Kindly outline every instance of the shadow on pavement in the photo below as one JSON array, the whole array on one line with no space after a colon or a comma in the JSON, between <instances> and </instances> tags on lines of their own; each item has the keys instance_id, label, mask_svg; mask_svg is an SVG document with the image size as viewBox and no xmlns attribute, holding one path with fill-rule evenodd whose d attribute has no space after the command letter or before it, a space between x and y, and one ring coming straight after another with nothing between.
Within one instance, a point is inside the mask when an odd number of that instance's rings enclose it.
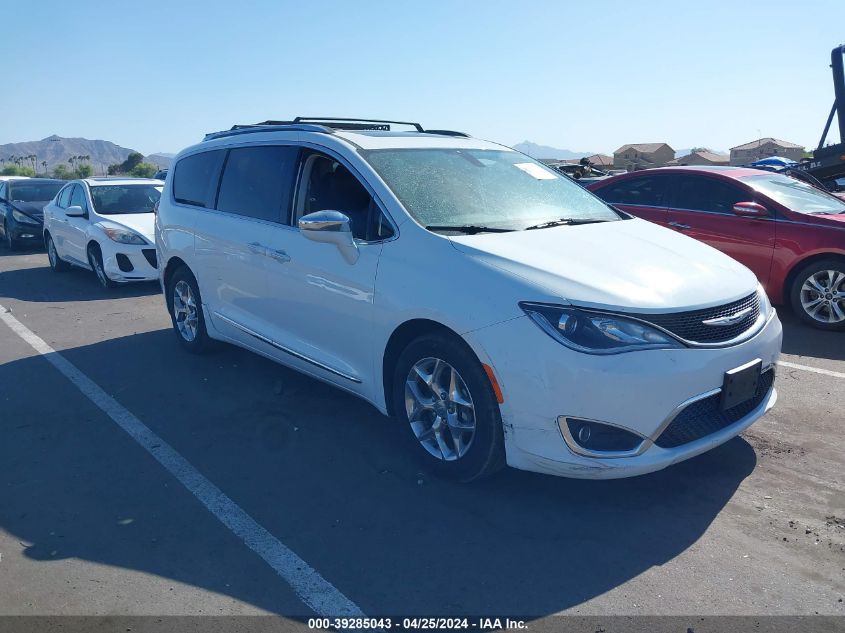
<instances>
[{"instance_id":1,"label":"shadow on pavement","mask_svg":"<svg viewBox=\"0 0 845 633\"><path fill-rule=\"evenodd\" d=\"M160 330L66 350L61 353L162 437L245 510L369 614L456 615L517 614L539 617L576 606L680 555L702 536L757 463L753 448L742 438L662 472L633 479L600 482L552 478L508 469L475 485L453 485L421 474L402 448L399 428L362 401L247 352L226 346L213 355L198 357L181 352L171 331ZM0 366L3 439L0 450L0 527L26 544L26 556L49 565L57 559L71 557L160 576L227 595L271 611L283 612L278 596L279 579L138 446L41 358L26 358ZM41 390L51 398L31 398Z\"/></svg>"},{"instance_id":2,"label":"shadow on pavement","mask_svg":"<svg viewBox=\"0 0 845 633\"><path fill-rule=\"evenodd\" d=\"M778 307L778 315L783 324L784 332L782 351L786 354L836 360L845 360L845 332L837 332L823 331L812 327L805 324L796 317L792 311L784 307Z\"/></svg>"},{"instance_id":3,"label":"shadow on pavement","mask_svg":"<svg viewBox=\"0 0 845 633\"><path fill-rule=\"evenodd\" d=\"M142 282L123 284L111 289L105 289L98 282L95 275L90 271L75 267L63 273L56 273L50 267L44 254L44 266L8 270L0 272L0 297L9 297L23 301L59 303L63 302L146 296L161 293L158 282Z\"/></svg>"}]
</instances>

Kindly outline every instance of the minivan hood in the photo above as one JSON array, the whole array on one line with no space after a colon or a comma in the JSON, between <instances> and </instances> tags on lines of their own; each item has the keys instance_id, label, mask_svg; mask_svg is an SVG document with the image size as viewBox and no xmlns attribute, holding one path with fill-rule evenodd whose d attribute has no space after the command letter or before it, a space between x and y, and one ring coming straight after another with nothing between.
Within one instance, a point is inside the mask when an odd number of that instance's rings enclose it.
<instances>
[{"instance_id":1,"label":"minivan hood","mask_svg":"<svg viewBox=\"0 0 845 633\"><path fill-rule=\"evenodd\" d=\"M141 213L139 214L123 214L107 215L99 216L106 222L124 226L140 234L152 243L155 243L154 227L155 221L155 213Z\"/></svg>"},{"instance_id":2,"label":"minivan hood","mask_svg":"<svg viewBox=\"0 0 845 633\"><path fill-rule=\"evenodd\" d=\"M543 288L556 297L583 306L603 308L617 308L641 312L675 311L700 308L731 302L754 292L757 285L756 276L746 267L706 244L640 219L633 219L593 224L564 226L537 230L449 237L458 250ZM522 300L537 300L526 295Z\"/></svg>"}]
</instances>

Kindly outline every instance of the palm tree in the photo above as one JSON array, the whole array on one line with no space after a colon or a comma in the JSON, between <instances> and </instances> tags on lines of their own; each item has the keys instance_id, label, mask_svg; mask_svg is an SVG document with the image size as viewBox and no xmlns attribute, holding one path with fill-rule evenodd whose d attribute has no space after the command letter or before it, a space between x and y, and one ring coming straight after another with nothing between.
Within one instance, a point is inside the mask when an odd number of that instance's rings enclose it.
<instances>
[{"instance_id":1,"label":"palm tree","mask_svg":"<svg viewBox=\"0 0 845 633\"><path fill-rule=\"evenodd\" d=\"M47 162L45 161L41 161L41 164L45 174L47 174Z\"/></svg>"}]
</instances>

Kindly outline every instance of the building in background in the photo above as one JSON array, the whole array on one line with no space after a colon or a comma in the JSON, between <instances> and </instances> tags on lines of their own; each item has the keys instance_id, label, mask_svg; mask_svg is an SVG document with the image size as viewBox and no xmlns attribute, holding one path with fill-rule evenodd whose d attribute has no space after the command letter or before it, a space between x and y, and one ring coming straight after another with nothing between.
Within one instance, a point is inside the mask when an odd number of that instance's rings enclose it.
<instances>
[{"instance_id":1,"label":"building in background","mask_svg":"<svg viewBox=\"0 0 845 633\"><path fill-rule=\"evenodd\" d=\"M675 165L679 166L690 165L698 166L707 165L730 165L730 156L718 153L708 150L697 150L668 162L667 165Z\"/></svg>"},{"instance_id":2,"label":"building in background","mask_svg":"<svg viewBox=\"0 0 845 633\"><path fill-rule=\"evenodd\" d=\"M796 161L800 161L805 151L803 146L793 143L769 137L765 137L737 146L730 149L730 165L741 165L772 156L781 156Z\"/></svg>"},{"instance_id":3,"label":"building in background","mask_svg":"<svg viewBox=\"0 0 845 633\"><path fill-rule=\"evenodd\" d=\"M675 158L675 150L665 143L642 143L624 145L615 151L613 157L613 168L618 169L624 169L628 171L664 166Z\"/></svg>"},{"instance_id":4,"label":"building in background","mask_svg":"<svg viewBox=\"0 0 845 633\"><path fill-rule=\"evenodd\" d=\"M614 165L614 161L613 157L603 154L595 154L587 157L587 158L592 166L604 170L612 169Z\"/></svg>"}]
</instances>

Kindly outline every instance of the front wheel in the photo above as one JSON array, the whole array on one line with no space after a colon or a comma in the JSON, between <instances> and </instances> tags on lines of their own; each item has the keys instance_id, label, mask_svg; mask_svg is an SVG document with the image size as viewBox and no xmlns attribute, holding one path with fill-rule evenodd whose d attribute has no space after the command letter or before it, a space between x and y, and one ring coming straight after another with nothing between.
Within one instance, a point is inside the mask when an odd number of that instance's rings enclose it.
<instances>
[{"instance_id":1,"label":"front wheel","mask_svg":"<svg viewBox=\"0 0 845 633\"><path fill-rule=\"evenodd\" d=\"M46 248L51 269L56 272L64 272L71 266L60 258L55 247L55 245L51 236L47 234L45 242Z\"/></svg>"},{"instance_id":2,"label":"front wheel","mask_svg":"<svg viewBox=\"0 0 845 633\"><path fill-rule=\"evenodd\" d=\"M800 270L796 276L791 288L790 299L794 311L804 322L817 328L832 331L845 330L845 260L830 259L812 263Z\"/></svg>"},{"instance_id":3,"label":"front wheel","mask_svg":"<svg viewBox=\"0 0 845 633\"><path fill-rule=\"evenodd\" d=\"M98 246L92 244L88 249L87 253L89 264L96 275L99 282L103 288L108 289L114 288L117 284L106 275L101 252Z\"/></svg>"},{"instance_id":4,"label":"front wheel","mask_svg":"<svg viewBox=\"0 0 845 633\"><path fill-rule=\"evenodd\" d=\"M203 314L200 294L196 279L186 267L181 267L173 273L167 284L166 293L167 302L174 331L182 347L192 353L198 354L207 352L212 346L212 339L208 336Z\"/></svg>"},{"instance_id":5,"label":"front wheel","mask_svg":"<svg viewBox=\"0 0 845 633\"><path fill-rule=\"evenodd\" d=\"M8 227L8 226L4 221L3 227L5 240L5 244L6 248L10 251L15 251L19 249L19 244L17 240L13 237L11 232Z\"/></svg>"},{"instance_id":6,"label":"front wheel","mask_svg":"<svg viewBox=\"0 0 845 633\"><path fill-rule=\"evenodd\" d=\"M498 403L489 380L479 361L463 341L452 336L437 333L423 336L410 343L400 356L395 369L393 394L394 414L406 428L408 441L424 467L438 476L456 481L467 482L489 475L502 467L505 461L503 427Z\"/></svg>"}]
</instances>

